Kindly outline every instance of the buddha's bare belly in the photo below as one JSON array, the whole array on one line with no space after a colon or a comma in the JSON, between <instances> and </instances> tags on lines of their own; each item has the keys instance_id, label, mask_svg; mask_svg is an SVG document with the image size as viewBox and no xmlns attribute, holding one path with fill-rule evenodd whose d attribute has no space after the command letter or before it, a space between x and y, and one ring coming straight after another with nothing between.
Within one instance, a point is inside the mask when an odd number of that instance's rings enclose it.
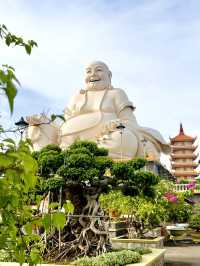
<instances>
[{"instance_id":1,"label":"buddha's bare belly","mask_svg":"<svg viewBox=\"0 0 200 266\"><path fill-rule=\"evenodd\" d=\"M117 119L116 114L112 113L94 112L89 114L83 114L75 117L68 120L62 125L61 130L61 147L65 148L72 144L76 139L80 139L91 140L95 141L99 140L100 146L107 148L112 156L112 157L119 158L122 152L125 157L132 157L136 155L138 151L138 136L126 128L123 132L122 139L119 130L115 129L111 132L106 132L106 127L108 123Z\"/></svg>"},{"instance_id":2,"label":"buddha's bare belly","mask_svg":"<svg viewBox=\"0 0 200 266\"><path fill-rule=\"evenodd\" d=\"M62 125L60 129L61 131L61 136L68 136L81 133L81 136L85 132L91 136L89 137L94 137L93 134L97 134L101 132L98 131L102 131L106 123L112 120L118 119L114 113L105 113L98 111L96 112L87 113L76 116L69 119Z\"/></svg>"}]
</instances>

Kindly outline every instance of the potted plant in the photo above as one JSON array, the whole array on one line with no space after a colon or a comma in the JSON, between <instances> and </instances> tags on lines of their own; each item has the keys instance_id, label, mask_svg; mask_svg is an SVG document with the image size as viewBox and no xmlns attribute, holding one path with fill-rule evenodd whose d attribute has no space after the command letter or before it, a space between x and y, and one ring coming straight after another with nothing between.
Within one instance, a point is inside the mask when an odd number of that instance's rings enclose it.
<instances>
[{"instance_id":1,"label":"potted plant","mask_svg":"<svg viewBox=\"0 0 200 266\"><path fill-rule=\"evenodd\" d=\"M118 224L115 224L117 234L115 236L113 233L114 228L112 222L109 230L111 234L113 248L125 248L129 247L133 248L137 246L142 246L158 248L163 246L163 237L160 237L160 231L158 235L158 232L154 229L159 226L164 219L165 221L165 209L159 204L157 204L152 200L143 196L138 196L132 197L123 195L121 191L112 191L105 195L101 195L100 200L101 204L104 209L111 208L115 209L121 213L121 218L124 217L126 224L126 230L126 234L124 235L125 229L122 233L122 228L119 229ZM118 221L118 223L123 224ZM117 233L121 233L121 235Z\"/></svg>"}]
</instances>

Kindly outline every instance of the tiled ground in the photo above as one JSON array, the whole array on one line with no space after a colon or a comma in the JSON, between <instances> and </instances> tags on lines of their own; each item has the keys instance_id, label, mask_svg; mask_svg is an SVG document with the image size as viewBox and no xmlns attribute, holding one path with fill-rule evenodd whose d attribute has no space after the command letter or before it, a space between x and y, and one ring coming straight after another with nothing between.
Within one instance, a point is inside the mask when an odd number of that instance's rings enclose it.
<instances>
[{"instance_id":1,"label":"tiled ground","mask_svg":"<svg viewBox=\"0 0 200 266\"><path fill-rule=\"evenodd\" d=\"M200 266L200 245L196 245L194 246L184 246L180 247L176 246L177 247L165 247L167 250L165 256L165 266Z\"/></svg>"}]
</instances>

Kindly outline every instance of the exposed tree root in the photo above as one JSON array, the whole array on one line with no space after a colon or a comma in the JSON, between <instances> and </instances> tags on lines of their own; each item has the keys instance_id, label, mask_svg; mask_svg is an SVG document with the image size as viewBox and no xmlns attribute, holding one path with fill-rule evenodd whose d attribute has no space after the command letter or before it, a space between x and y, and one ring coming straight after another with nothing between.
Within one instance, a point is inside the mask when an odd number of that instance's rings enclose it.
<instances>
[{"instance_id":1,"label":"exposed tree root","mask_svg":"<svg viewBox=\"0 0 200 266\"><path fill-rule=\"evenodd\" d=\"M58 262L75 259L75 258L87 255L90 256L95 256L100 254L109 250L111 246L109 240L108 232L109 220L104 217L99 205L97 198L98 198L98 194L96 194L91 196L87 196L87 205L83 208L79 218L70 218L68 223L62 231L59 244L59 237L57 231L47 237L47 243L46 247L45 260L53 262Z\"/></svg>"}]
</instances>

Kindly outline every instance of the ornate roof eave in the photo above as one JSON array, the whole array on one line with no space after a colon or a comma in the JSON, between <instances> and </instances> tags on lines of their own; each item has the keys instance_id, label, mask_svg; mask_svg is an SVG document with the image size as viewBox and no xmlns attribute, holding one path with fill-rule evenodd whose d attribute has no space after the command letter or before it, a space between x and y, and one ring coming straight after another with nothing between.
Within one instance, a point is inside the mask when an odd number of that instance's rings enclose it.
<instances>
[{"instance_id":1,"label":"ornate roof eave","mask_svg":"<svg viewBox=\"0 0 200 266\"><path fill-rule=\"evenodd\" d=\"M198 146L196 144L195 146L193 145L181 146L171 145L172 152L174 150L190 150L195 151L196 150Z\"/></svg>"},{"instance_id":2,"label":"ornate roof eave","mask_svg":"<svg viewBox=\"0 0 200 266\"><path fill-rule=\"evenodd\" d=\"M199 175L199 173L197 172L191 172L187 171L189 172L184 171L186 172L183 172L179 171L181 172L176 171L172 173L174 174L173 175L177 177L186 176L187 177L194 176L195 177Z\"/></svg>"},{"instance_id":3,"label":"ornate roof eave","mask_svg":"<svg viewBox=\"0 0 200 266\"><path fill-rule=\"evenodd\" d=\"M179 162L181 163L172 163L172 168L190 167L196 169L199 165L199 163L195 162L190 162L192 163L188 162L182 162L184 163Z\"/></svg>"},{"instance_id":4,"label":"ornate roof eave","mask_svg":"<svg viewBox=\"0 0 200 266\"><path fill-rule=\"evenodd\" d=\"M186 167L191 168L191 171L197 169L197 166L190 166L189 165L187 166L188 165L184 166L179 165L181 166L177 165L179 166L172 166L171 168L176 171L179 171L180 168ZM181 171L183 171L182 169Z\"/></svg>"},{"instance_id":5,"label":"ornate roof eave","mask_svg":"<svg viewBox=\"0 0 200 266\"><path fill-rule=\"evenodd\" d=\"M178 136L177 136L174 138L170 138L170 143L172 144L176 142L191 142L192 144L196 141L197 137L196 136L194 137L190 137L185 135L184 137L178 138Z\"/></svg>"},{"instance_id":6,"label":"ornate roof eave","mask_svg":"<svg viewBox=\"0 0 200 266\"><path fill-rule=\"evenodd\" d=\"M199 153L197 154L192 153L194 154L176 154L172 153L171 156L171 160L176 159L193 159L193 160L197 159L197 158L199 155Z\"/></svg>"}]
</instances>

